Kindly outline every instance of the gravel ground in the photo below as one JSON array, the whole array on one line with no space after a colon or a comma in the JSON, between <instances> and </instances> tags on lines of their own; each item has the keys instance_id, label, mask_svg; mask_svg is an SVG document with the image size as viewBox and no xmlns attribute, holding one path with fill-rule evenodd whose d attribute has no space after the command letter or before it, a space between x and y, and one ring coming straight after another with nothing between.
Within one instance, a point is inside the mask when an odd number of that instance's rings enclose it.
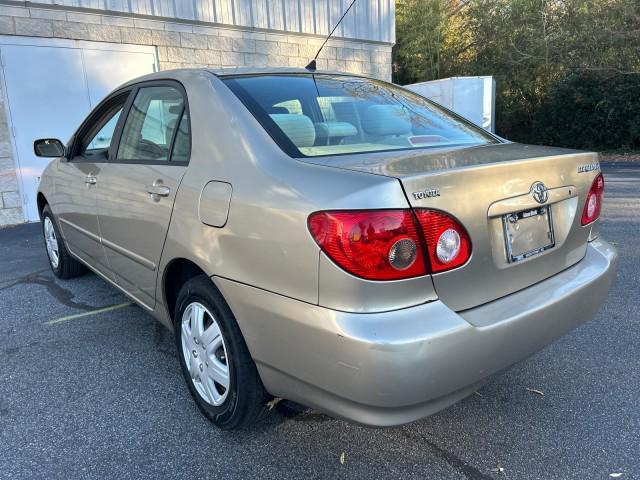
<instances>
[{"instance_id":1,"label":"gravel ground","mask_svg":"<svg viewBox=\"0 0 640 480\"><path fill-rule=\"evenodd\" d=\"M70 281L53 280L37 224L0 230L0 478L14 479L57 478L323 478L544 479L608 479L612 473L622 473L621 479L640 478L640 304L638 300L640 263L640 166L606 167L607 196L601 233L616 244L622 256L617 281L597 318L495 379L476 394L432 417L398 428L372 429L350 424L289 403L280 404L264 423L247 432L219 432L199 414L182 380L171 334L134 305L95 314L96 309L128 302L123 296L91 273ZM53 324L47 322L85 312L95 313Z\"/></svg>"}]
</instances>

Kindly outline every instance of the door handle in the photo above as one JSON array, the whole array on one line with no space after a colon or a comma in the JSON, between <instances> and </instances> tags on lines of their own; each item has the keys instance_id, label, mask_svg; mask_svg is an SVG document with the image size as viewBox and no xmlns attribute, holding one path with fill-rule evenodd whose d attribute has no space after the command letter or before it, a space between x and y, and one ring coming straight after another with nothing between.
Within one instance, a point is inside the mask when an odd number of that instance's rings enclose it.
<instances>
[{"instance_id":1,"label":"door handle","mask_svg":"<svg viewBox=\"0 0 640 480\"><path fill-rule=\"evenodd\" d=\"M159 180L154 181L152 185L146 187L147 191L152 197L152 198L157 199L157 197L168 197L171 191L170 187L163 185L163 181L159 179Z\"/></svg>"},{"instance_id":2,"label":"door handle","mask_svg":"<svg viewBox=\"0 0 640 480\"><path fill-rule=\"evenodd\" d=\"M84 180L85 184L91 185L95 185L97 183L97 179L95 176L91 175L87 175Z\"/></svg>"}]
</instances>

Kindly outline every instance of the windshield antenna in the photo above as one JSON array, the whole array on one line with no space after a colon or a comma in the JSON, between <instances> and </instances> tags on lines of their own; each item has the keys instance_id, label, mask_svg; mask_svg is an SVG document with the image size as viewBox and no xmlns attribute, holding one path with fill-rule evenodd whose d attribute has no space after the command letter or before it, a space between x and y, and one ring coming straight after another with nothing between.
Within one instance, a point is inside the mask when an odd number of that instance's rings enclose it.
<instances>
[{"instance_id":1,"label":"windshield antenna","mask_svg":"<svg viewBox=\"0 0 640 480\"><path fill-rule=\"evenodd\" d=\"M353 0L349 6L345 11L332 30L326 38L322 44L314 57L305 68L310 71L316 71L317 67L317 63L316 61L319 55L327 42L331 37L340 24L354 4L355 4L356 0Z\"/></svg>"}]
</instances>

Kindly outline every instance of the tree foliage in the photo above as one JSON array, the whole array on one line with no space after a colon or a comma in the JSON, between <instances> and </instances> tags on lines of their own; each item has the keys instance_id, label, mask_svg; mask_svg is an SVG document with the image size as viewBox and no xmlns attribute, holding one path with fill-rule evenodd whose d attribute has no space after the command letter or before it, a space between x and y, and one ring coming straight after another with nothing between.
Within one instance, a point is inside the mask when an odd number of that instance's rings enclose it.
<instances>
[{"instance_id":1,"label":"tree foliage","mask_svg":"<svg viewBox=\"0 0 640 480\"><path fill-rule=\"evenodd\" d=\"M608 129L607 138L615 138L621 148L639 144L638 127L631 124L638 116L622 114L631 110L640 111L640 1L630 0L397 0L397 43L394 49L394 80L401 84L460 75L494 75L497 87L496 110L497 131L501 134L515 140L536 143L549 142L578 147L610 147L601 130ZM588 99L591 110L583 103L569 100L577 90L583 91L582 102ZM585 117L584 111L602 112L607 111L607 116ZM564 128L567 133L551 132L555 127ZM574 135L582 127L587 130L584 135ZM629 135L617 135L616 131L626 131ZM571 129L567 128L566 119L571 119ZM596 123L594 118L600 118L604 123Z\"/></svg>"},{"instance_id":2,"label":"tree foliage","mask_svg":"<svg viewBox=\"0 0 640 480\"><path fill-rule=\"evenodd\" d=\"M532 131L537 135L535 139L541 143L559 146L614 150L623 149L640 150L640 83L637 76L623 75L604 76L599 72L587 72L570 73L551 89L550 93L532 118Z\"/></svg>"}]
</instances>

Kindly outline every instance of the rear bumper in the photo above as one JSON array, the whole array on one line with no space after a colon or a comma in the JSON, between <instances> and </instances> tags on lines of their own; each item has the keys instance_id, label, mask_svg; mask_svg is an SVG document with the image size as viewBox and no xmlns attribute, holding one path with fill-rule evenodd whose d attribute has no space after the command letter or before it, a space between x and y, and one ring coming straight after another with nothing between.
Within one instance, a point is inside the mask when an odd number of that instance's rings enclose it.
<instances>
[{"instance_id":1,"label":"rear bumper","mask_svg":"<svg viewBox=\"0 0 640 480\"><path fill-rule=\"evenodd\" d=\"M489 376L527 357L594 316L605 298L615 276L617 254L614 248L602 239L589 244L585 258L570 269L526 289L474 309L456 313L439 301L391 312L363 314L345 313L301 302L220 278L214 280L234 311L267 390L274 395L300 402L339 417L370 425L385 426L406 423L431 414L465 397Z\"/></svg>"}]
</instances>

